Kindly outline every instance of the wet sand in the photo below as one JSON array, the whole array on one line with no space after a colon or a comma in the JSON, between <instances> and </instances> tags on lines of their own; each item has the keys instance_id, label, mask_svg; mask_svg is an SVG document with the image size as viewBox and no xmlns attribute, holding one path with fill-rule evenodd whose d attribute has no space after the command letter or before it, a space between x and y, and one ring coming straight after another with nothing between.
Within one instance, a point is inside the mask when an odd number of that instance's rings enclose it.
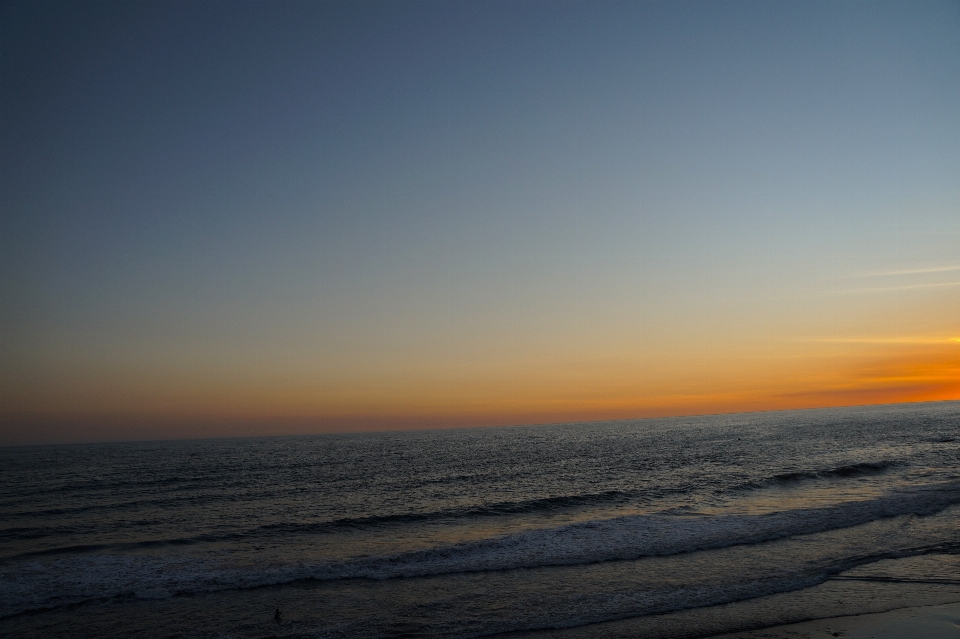
<instances>
[{"instance_id":1,"label":"wet sand","mask_svg":"<svg viewBox=\"0 0 960 639\"><path fill-rule=\"evenodd\" d=\"M960 639L960 603L906 608L881 613L837 617L774 627L758 630L718 635L710 639L822 639L828 637L845 637L849 639Z\"/></svg>"},{"instance_id":2,"label":"wet sand","mask_svg":"<svg viewBox=\"0 0 960 639\"><path fill-rule=\"evenodd\" d=\"M917 558L887 560L849 571L846 578L838 577L809 588L715 606L684 610L570 628L514 633L505 635L512 639L636 639L650 637L674 638L695 636L712 639L826 639L833 636L859 639L960 639L960 582L955 581L957 556L937 555ZM737 627L755 629L730 632L724 629Z\"/></svg>"}]
</instances>

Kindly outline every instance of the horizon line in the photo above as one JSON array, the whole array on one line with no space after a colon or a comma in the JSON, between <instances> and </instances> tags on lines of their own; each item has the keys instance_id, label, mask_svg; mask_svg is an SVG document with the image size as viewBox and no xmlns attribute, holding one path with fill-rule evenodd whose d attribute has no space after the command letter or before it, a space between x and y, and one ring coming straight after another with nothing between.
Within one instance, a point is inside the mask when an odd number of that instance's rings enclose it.
<instances>
[{"instance_id":1,"label":"horizon line","mask_svg":"<svg viewBox=\"0 0 960 639\"><path fill-rule=\"evenodd\" d=\"M388 433L409 433L452 430L471 430L475 429L541 427L580 424L584 425L609 423L761 414L766 413L836 410L960 402L960 398L906 401L829 405L692 413L559 421L542 421L476 424L452 423L448 425L427 425L423 427L403 428L378 428L308 432L289 432L257 434L240 434L158 437L146 437L129 439L108 437L60 441L43 441L12 443L0 442L0 449L39 446L69 446L74 445L223 440L234 439L269 439L287 437L304 437L338 435L368 435ZM283 423L302 423L306 421L319 421L322 417L305 417L279 418L264 417L245 421L249 426ZM243 419L222 417L190 420L194 424L215 424ZM24 422L69 423L55 419L45 419L37 416L25 417ZM409 418L409 421L431 421L429 417ZM90 423L81 419L73 422ZM371 419L360 416L352 419ZM6 416L0 421L8 422ZM189 418L180 418L181 423Z\"/></svg>"}]
</instances>

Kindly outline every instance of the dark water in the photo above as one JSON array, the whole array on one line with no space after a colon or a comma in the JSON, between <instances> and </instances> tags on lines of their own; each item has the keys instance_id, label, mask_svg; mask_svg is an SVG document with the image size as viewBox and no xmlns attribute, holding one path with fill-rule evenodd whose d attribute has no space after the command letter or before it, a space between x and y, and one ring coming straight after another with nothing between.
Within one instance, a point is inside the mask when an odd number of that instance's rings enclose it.
<instances>
[{"instance_id":1,"label":"dark water","mask_svg":"<svg viewBox=\"0 0 960 639\"><path fill-rule=\"evenodd\" d=\"M632 623L648 637L689 637L790 619L778 597L811 598L844 581L944 584L955 591L960 578L960 402L529 427L302 437L0 448L0 633L17 636L264 637L474 637L564 628L578 636L601 636ZM843 612L866 611L872 603L846 602ZM272 621L276 606L283 610L282 623Z\"/></svg>"}]
</instances>

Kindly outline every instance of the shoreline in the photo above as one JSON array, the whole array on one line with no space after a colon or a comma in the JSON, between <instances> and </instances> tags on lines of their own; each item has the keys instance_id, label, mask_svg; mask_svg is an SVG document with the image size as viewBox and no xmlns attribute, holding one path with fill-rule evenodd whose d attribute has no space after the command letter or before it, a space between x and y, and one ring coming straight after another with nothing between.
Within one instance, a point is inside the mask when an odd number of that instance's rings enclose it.
<instances>
[{"instance_id":1,"label":"shoreline","mask_svg":"<svg viewBox=\"0 0 960 639\"><path fill-rule=\"evenodd\" d=\"M807 588L722 604L602 622L573 627L510 632L495 636L513 639L634 639L641 637L719 639L824 639L835 636L855 639L960 639L960 583L950 578L960 559L954 555L937 555L885 560L869 565L869 569L853 569L858 578L835 578Z\"/></svg>"},{"instance_id":2,"label":"shoreline","mask_svg":"<svg viewBox=\"0 0 960 639\"><path fill-rule=\"evenodd\" d=\"M712 635L704 639L810 639L826 637L846 637L850 639L898 639L917 637L928 639L957 639L960 635L960 602L942 604L904 607L884 612L838 616L770 627L754 630Z\"/></svg>"}]
</instances>

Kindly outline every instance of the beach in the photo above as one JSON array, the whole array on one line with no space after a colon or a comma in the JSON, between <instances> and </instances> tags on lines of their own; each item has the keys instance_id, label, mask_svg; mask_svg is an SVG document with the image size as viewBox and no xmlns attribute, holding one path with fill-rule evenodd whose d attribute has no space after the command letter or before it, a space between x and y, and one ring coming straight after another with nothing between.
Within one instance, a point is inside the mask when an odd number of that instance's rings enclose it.
<instances>
[{"instance_id":1,"label":"beach","mask_svg":"<svg viewBox=\"0 0 960 639\"><path fill-rule=\"evenodd\" d=\"M793 639L799 637L960 638L960 37L960 0L877 2L685 0L681 2L374 0L0 0L0 639Z\"/></svg>"},{"instance_id":2,"label":"beach","mask_svg":"<svg viewBox=\"0 0 960 639\"><path fill-rule=\"evenodd\" d=\"M674 611L662 614L616 620L594 625L506 635L511 639L630 639L655 637L659 639L792 639L833 636L833 632L843 633L838 636L884 639L958 637L956 625L960 603L960 563L955 555L929 555L931 556L886 560L844 573L812 587L714 606Z\"/></svg>"},{"instance_id":3,"label":"beach","mask_svg":"<svg viewBox=\"0 0 960 639\"><path fill-rule=\"evenodd\" d=\"M716 635L710 639L812 639L830 636L838 636L850 639L955 639L960 636L960 602L941 605L904 608L882 613L844 616L779 626L752 631Z\"/></svg>"}]
</instances>

